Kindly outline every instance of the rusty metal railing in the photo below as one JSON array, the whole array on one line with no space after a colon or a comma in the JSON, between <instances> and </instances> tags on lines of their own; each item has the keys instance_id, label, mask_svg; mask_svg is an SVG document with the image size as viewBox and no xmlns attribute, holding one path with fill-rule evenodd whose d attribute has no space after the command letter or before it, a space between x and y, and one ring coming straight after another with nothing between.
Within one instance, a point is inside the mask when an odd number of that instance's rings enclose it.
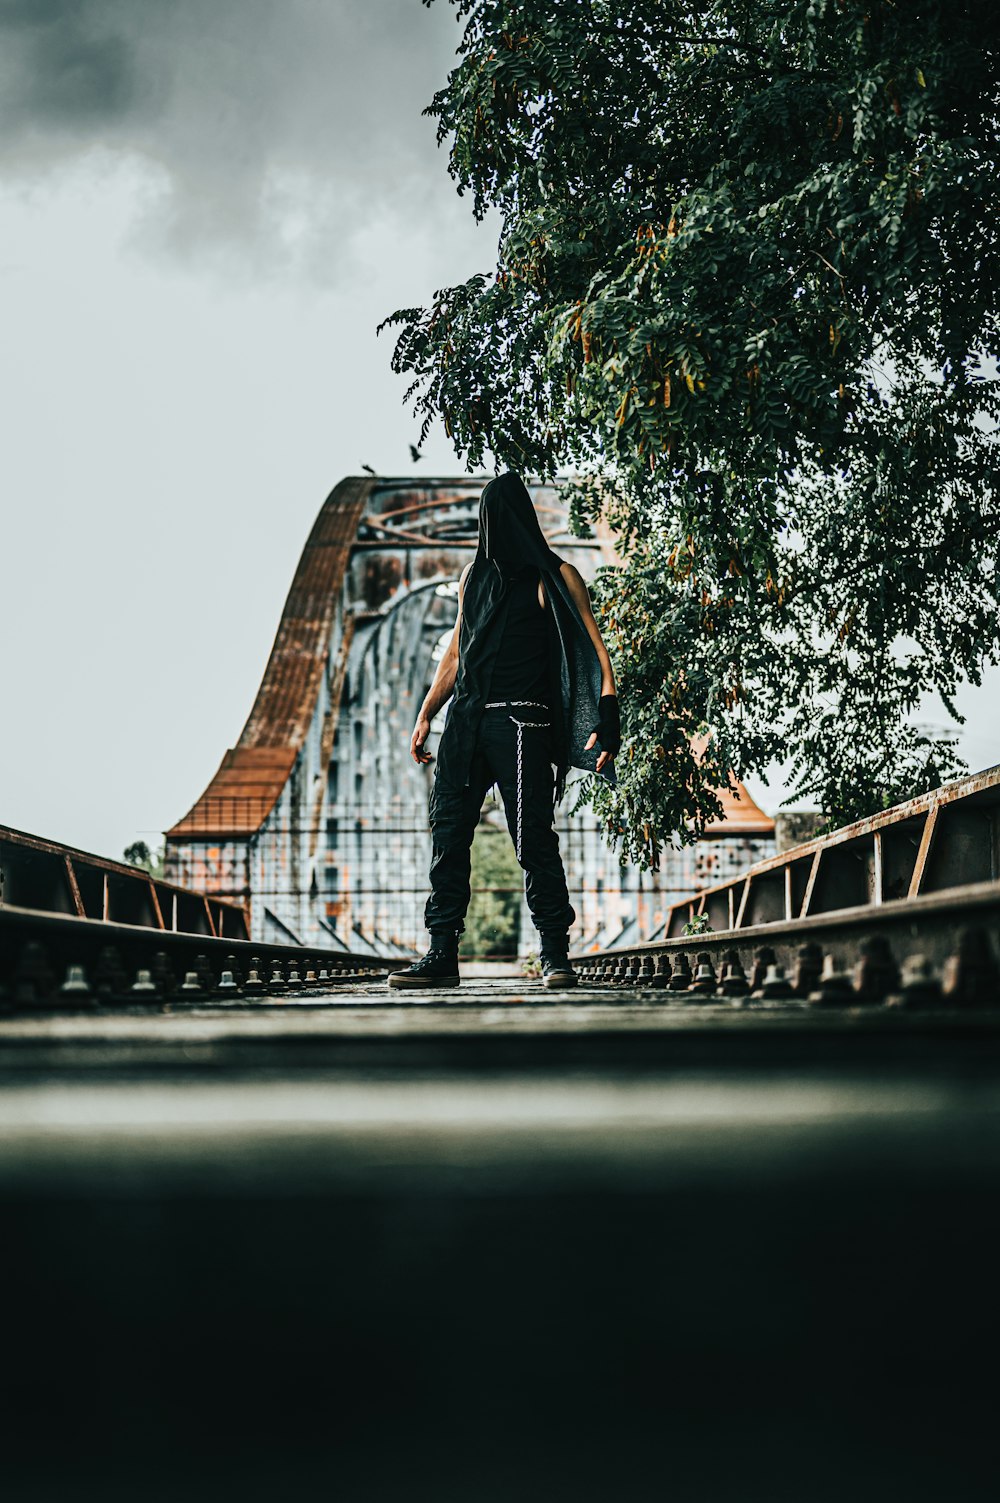
<instances>
[{"instance_id":1,"label":"rusty metal railing","mask_svg":"<svg viewBox=\"0 0 1000 1503\"><path fill-rule=\"evenodd\" d=\"M0 908L19 908L41 913L70 915L83 919L234 940L249 938L246 909L242 904L201 894L151 876L141 868L102 858L0 825Z\"/></svg>"},{"instance_id":2,"label":"rusty metal railing","mask_svg":"<svg viewBox=\"0 0 1000 1503\"><path fill-rule=\"evenodd\" d=\"M730 931L702 933L573 959L580 980L590 987L620 987L650 991L650 1000L760 1002L796 1001L821 1005L879 1003L919 1006L941 1004L1000 1007L1000 972L996 957L1000 941L1000 881L922 897Z\"/></svg>"},{"instance_id":3,"label":"rusty metal railing","mask_svg":"<svg viewBox=\"0 0 1000 1503\"><path fill-rule=\"evenodd\" d=\"M140 1006L281 998L318 992L332 983L383 975L406 963L374 956L296 946L250 942L243 906L156 880L138 868L100 858L0 826L0 1010L69 1009L122 1004Z\"/></svg>"},{"instance_id":4,"label":"rusty metal railing","mask_svg":"<svg viewBox=\"0 0 1000 1503\"><path fill-rule=\"evenodd\" d=\"M665 925L665 938L678 937L686 924L704 913L714 931L743 929L940 892L1000 878L1000 766L995 766L760 862L744 874L671 906Z\"/></svg>"},{"instance_id":5,"label":"rusty metal railing","mask_svg":"<svg viewBox=\"0 0 1000 1503\"><path fill-rule=\"evenodd\" d=\"M777 1002L854 1005L866 1004L1000 1006L1000 767L991 768L763 861L742 876L672 906L663 940L573 958L579 977L590 986L636 988L686 1001Z\"/></svg>"}]
</instances>

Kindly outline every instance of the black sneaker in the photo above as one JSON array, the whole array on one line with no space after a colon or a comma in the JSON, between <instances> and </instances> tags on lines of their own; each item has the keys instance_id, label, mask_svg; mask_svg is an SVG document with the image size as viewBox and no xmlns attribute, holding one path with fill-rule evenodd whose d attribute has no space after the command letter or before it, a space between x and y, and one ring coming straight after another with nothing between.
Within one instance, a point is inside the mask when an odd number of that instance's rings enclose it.
<instances>
[{"instance_id":1,"label":"black sneaker","mask_svg":"<svg viewBox=\"0 0 1000 1503\"><path fill-rule=\"evenodd\" d=\"M578 984L578 978L565 953L557 954L547 954L543 952L540 957L543 984L548 989L566 989L574 987Z\"/></svg>"},{"instance_id":2,"label":"black sneaker","mask_svg":"<svg viewBox=\"0 0 1000 1503\"><path fill-rule=\"evenodd\" d=\"M460 983L456 941L439 940L432 936L430 948L425 955L406 968L390 973L387 986L398 989L437 988L457 987Z\"/></svg>"}]
</instances>

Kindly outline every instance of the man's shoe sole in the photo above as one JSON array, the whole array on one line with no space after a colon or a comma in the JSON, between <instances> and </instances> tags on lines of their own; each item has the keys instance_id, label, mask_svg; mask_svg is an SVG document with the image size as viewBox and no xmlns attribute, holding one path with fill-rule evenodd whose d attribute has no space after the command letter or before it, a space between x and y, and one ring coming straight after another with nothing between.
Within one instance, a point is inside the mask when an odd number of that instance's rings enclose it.
<instances>
[{"instance_id":1,"label":"man's shoe sole","mask_svg":"<svg viewBox=\"0 0 1000 1503\"><path fill-rule=\"evenodd\" d=\"M456 987L460 985L460 976L454 976L436 977L408 976L401 972L395 972L389 974L388 987L396 989L435 989Z\"/></svg>"},{"instance_id":2,"label":"man's shoe sole","mask_svg":"<svg viewBox=\"0 0 1000 1503\"><path fill-rule=\"evenodd\" d=\"M578 984L578 978L573 970L565 972L555 972L544 977L543 984L548 989L568 989L574 987Z\"/></svg>"}]
</instances>

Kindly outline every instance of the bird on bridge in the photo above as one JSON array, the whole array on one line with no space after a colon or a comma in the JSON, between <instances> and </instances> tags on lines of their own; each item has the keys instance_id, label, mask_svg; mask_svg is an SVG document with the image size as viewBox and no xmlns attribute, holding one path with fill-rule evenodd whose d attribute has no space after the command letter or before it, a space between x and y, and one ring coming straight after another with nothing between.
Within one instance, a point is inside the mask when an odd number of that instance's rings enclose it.
<instances>
[{"instance_id":1,"label":"bird on bridge","mask_svg":"<svg viewBox=\"0 0 1000 1503\"><path fill-rule=\"evenodd\" d=\"M415 463L423 458L421 451L418 447L411 443L408 448L410 448L411 460Z\"/></svg>"}]
</instances>

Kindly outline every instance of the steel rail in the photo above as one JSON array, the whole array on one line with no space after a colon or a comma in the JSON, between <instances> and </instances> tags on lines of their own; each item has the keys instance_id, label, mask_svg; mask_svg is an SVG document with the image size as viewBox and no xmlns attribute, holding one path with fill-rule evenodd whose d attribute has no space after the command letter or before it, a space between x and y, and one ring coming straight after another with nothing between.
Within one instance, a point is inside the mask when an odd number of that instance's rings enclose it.
<instances>
[{"instance_id":1,"label":"steel rail","mask_svg":"<svg viewBox=\"0 0 1000 1503\"><path fill-rule=\"evenodd\" d=\"M800 1001L829 1006L888 1002L915 1006L954 1005L995 1006L1000 1003L1000 881L987 881L927 895L719 932L709 931L572 958L579 979L588 987L624 987L632 1001L635 987L692 1001L766 1002Z\"/></svg>"},{"instance_id":2,"label":"steel rail","mask_svg":"<svg viewBox=\"0 0 1000 1503\"><path fill-rule=\"evenodd\" d=\"M403 959L186 933L1 905L0 910L0 1009L13 1010L88 1008L101 1005L161 1006L164 1002L249 1001L322 991L332 985L384 976L408 963Z\"/></svg>"}]
</instances>

